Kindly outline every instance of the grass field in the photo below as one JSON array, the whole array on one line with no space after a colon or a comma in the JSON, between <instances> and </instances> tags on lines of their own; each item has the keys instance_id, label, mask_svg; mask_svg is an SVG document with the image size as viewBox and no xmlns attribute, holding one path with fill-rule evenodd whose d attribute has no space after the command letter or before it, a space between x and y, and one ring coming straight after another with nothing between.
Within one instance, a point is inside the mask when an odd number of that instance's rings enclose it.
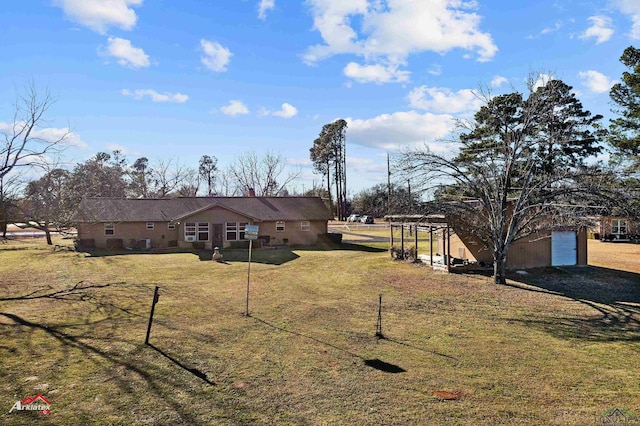
<instances>
[{"instance_id":1,"label":"grass field","mask_svg":"<svg viewBox=\"0 0 640 426\"><path fill-rule=\"evenodd\" d=\"M390 260L384 243L346 244L343 250L255 250L251 270L250 317L244 316L247 279L246 252L225 252L225 263L214 263L206 253L141 254L83 253L47 248L39 239L0 244L0 424L136 424L143 425L250 424L335 425L351 424L578 425L591 424L608 409L618 407L640 416L640 281L635 246L589 242L594 267L535 270L526 275L513 275L506 286L495 286L487 276L434 273L427 268ZM40 393L51 402L51 414L9 411L16 401ZM149 347L144 342L154 286L161 287ZM382 298L382 340L375 337L379 294ZM602 259L610 251L618 257L613 262Z\"/></svg>"}]
</instances>

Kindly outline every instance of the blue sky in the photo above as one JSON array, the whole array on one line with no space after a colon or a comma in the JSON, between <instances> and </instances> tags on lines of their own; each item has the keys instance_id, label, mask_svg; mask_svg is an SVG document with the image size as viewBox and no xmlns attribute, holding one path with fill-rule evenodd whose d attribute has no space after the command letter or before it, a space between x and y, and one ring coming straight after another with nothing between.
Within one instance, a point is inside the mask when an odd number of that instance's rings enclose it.
<instances>
[{"instance_id":1,"label":"blue sky","mask_svg":"<svg viewBox=\"0 0 640 426\"><path fill-rule=\"evenodd\" d=\"M608 90L624 70L618 60L624 49L640 40L640 0L551 0L525 1L491 0L215 0L21 0L5 4L0 19L3 61L0 65L0 124L12 121L16 95L32 78L38 87L48 87L58 100L48 114L45 132L71 126L73 146L65 152L67 162L80 162L100 151L122 150L131 162L142 155L153 159L174 157L195 167L203 154L216 156L222 169L245 151L281 153L293 167L302 167L296 190L321 184L321 177L312 173L308 152L323 125L341 117L347 120L348 183L351 194L386 180L386 154L424 143L438 149L453 129L453 119L470 117L480 104L472 92L483 85L496 94L526 89L525 80L532 73L550 74L573 86L587 110L611 117Z\"/></svg>"}]
</instances>

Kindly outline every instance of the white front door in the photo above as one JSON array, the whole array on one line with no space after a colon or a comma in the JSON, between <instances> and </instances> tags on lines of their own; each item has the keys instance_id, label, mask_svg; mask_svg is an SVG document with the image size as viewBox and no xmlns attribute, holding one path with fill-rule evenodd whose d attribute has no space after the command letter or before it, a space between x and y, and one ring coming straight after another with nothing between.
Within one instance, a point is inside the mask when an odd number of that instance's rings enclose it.
<instances>
[{"instance_id":1,"label":"white front door","mask_svg":"<svg viewBox=\"0 0 640 426\"><path fill-rule=\"evenodd\" d=\"M573 265L577 265L577 249L576 245L577 243L576 232L572 231L554 231L552 234L551 250L552 248L552 260L551 262L552 266Z\"/></svg>"}]
</instances>

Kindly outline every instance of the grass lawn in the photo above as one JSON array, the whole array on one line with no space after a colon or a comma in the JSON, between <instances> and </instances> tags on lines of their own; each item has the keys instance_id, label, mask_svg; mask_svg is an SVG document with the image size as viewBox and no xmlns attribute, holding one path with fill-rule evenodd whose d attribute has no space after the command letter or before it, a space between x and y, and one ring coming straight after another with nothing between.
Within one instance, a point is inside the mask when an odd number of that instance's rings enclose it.
<instances>
[{"instance_id":1,"label":"grass lawn","mask_svg":"<svg viewBox=\"0 0 640 426\"><path fill-rule=\"evenodd\" d=\"M252 253L250 317L244 316L247 279L246 252L223 252L226 263L214 263L206 253L139 254L83 253L47 248L42 240L22 240L0 244L0 424L240 425L244 424L339 425L415 424L420 425L586 425L610 408L625 408L640 417L640 277L632 267L623 272L601 267L534 270L527 275L513 275L506 286L493 285L489 277L438 273L411 264L391 261L383 243L346 244L343 250L257 250ZM51 414L9 411L16 401L42 393L51 403ZM161 287L149 347L144 342L154 286ZM375 338L379 293L383 300L382 321L383 340Z\"/></svg>"}]
</instances>

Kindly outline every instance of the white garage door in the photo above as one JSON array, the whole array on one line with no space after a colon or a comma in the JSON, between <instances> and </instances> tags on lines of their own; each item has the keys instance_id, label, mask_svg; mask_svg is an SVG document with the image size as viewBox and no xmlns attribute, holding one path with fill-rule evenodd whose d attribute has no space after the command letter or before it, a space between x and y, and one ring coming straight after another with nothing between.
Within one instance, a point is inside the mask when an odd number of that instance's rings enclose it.
<instances>
[{"instance_id":1,"label":"white garage door","mask_svg":"<svg viewBox=\"0 0 640 426\"><path fill-rule=\"evenodd\" d=\"M571 231L567 232L558 232L552 232L552 266L571 265L576 265L577 263L576 233Z\"/></svg>"}]
</instances>

